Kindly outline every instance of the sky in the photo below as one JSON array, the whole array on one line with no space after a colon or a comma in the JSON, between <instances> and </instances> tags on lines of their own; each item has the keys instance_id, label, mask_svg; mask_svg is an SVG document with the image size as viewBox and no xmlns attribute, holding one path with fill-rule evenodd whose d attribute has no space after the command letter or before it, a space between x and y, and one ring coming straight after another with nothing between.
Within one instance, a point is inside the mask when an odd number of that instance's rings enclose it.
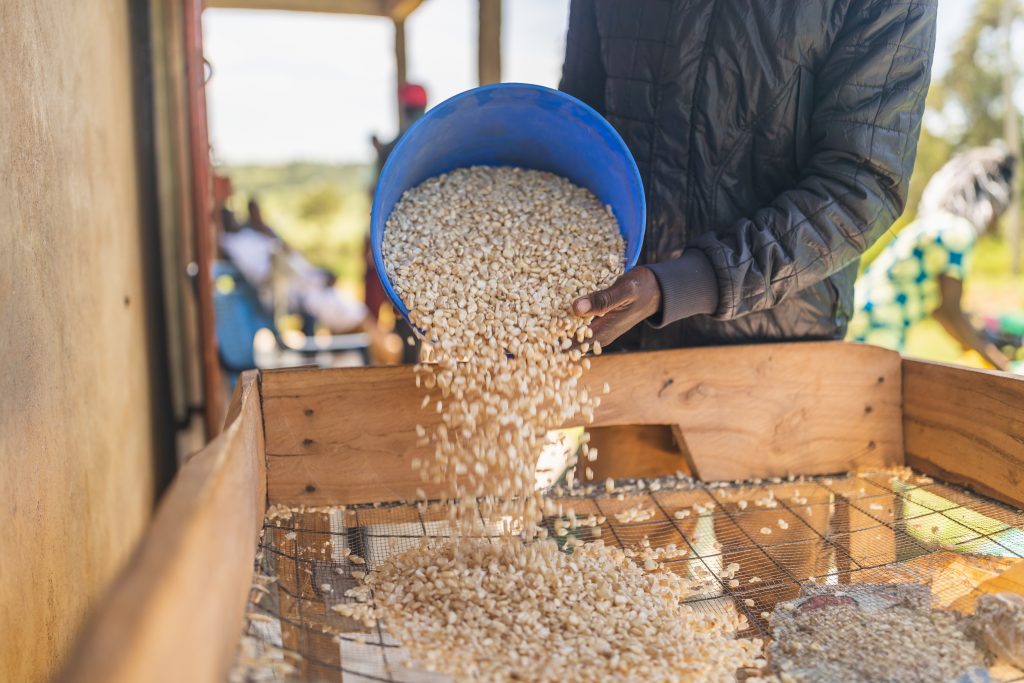
<instances>
[{"instance_id":1,"label":"sky","mask_svg":"<svg viewBox=\"0 0 1024 683\"><path fill-rule=\"evenodd\" d=\"M372 160L370 135L389 138L396 133L394 84L393 29L389 19L294 12L209 9L203 15L205 54L214 71L208 86L209 120L215 160L230 164L256 163L273 164L297 160L332 162L363 162ZM476 0L426 0L406 22L408 80L423 84L435 103L476 85ZM557 86L564 50L569 0L504 0L502 36L502 79ZM941 0L934 73L946 70L955 40L971 15L974 0Z\"/></svg>"}]
</instances>

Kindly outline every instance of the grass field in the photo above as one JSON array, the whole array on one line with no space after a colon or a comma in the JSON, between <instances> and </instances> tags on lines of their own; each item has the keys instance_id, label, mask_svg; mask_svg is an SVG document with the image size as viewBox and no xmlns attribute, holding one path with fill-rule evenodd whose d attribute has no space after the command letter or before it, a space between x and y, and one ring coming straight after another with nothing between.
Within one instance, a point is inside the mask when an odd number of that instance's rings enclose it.
<instances>
[{"instance_id":1,"label":"grass field","mask_svg":"<svg viewBox=\"0 0 1024 683\"><path fill-rule=\"evenodd\" d=\"M231 176L235 190L229 204L244 220L247 199L254 196L259 199L266 221L294 247L302 251L310 261L335 273L342 287L361 298L363 287L363 255L364 239L369 227L370 189L374 170L368 165L338 165L295 163L282 166L238 166L219 169ZM966 290L967 307L974 313L991 315L1014 310L1024 310L1024 277L1010 277L1010 253L1006 244L995 238L985 238L977 246ZM957 343L934 321L928 320L912 328L908 340L908 353L918 357L980 365L980 358L966 356ZM893 231L865 256L871 259L891 238ZM896 230L906 224L905 220L897 224Z\"/></svg>"}]
</instances>

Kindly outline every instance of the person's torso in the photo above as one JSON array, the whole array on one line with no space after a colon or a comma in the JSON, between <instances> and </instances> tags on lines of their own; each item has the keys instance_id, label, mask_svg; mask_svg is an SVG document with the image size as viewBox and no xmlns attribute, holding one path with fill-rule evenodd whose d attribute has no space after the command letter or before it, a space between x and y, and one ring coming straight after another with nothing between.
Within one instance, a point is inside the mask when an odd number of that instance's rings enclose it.
<instances>
[{"instance_id":1,"label":"person's torso","mask_svg":"<svg viewBox=\"0 0 1024 683\"><path fill-rule=\"evenodd\" d=\"M798 182L811 145L810 123L815 99L815 74L826 59L846 13L848 0L763 0L753 3L718 0L596 0L597 25L606 80L604 97L605 115L622 135L638 163L649 202L644 260L650 262L677 258L689 242L708 231L726 233L738 219L748 217ZM725 323L701 315L660 331L646 330L641 345L647 348L721 342L840 336L851 307L854 270L846 269L770 310Z\"/></svg>"}]
</instances>

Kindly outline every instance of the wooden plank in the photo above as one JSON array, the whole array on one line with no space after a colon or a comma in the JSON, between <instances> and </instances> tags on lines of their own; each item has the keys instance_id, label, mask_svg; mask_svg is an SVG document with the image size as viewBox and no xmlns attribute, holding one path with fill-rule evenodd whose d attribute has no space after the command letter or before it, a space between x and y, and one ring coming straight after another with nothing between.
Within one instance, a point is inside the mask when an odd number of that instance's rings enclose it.
<instances>
[{"instance_id":1,"label":"wooden plank","mask_svg":"<svg viewBox=\"0 0 1024 683\"><path fill-rule=\"evenodd\" d=\"M1007 570L977 585L976 589L978 593L1015 593L1024 595L1024 561L1018 561ZM973 591L969 596L969 606L976 596Z\"/></svg>"},{"instance_id":2,"label":"wooden plank","mask_svg":"<svg viewBox=\"0 0 1024 683\"><path fill-rule=\"evenodd\" d=\"M949 482L965 485L983 494L1017 506L1024 506L1024 378L991 371L971 369L924 361L905 359L903 363L904 423L905 449L909 466Z\"/></svg>"},{"instance_id":3,"label":"wooden plank","mask_svg":"<svg viewBox=\"0 0 1024 683\"><path fill-rule=\"evenodd\" d=\"M245 403L246 393L255 389L258 395L259 373L257 370L249 370L241 373L234 387L226 412L225 420L222 429L225 429L237 420Z\"/></svg>"},{"instance_id":4,"label":"wooden plank","mask_svg":"<svg viewBox=\"0 0 1024 683\"><path fill-rule=\"evenodd\" d=\"M401 96L402 89L407 83L407 58L405 24L404 20L394 20L393 24L394 32L394 46L396 73L395 85L396 107L398 122L398 128L400 132L406 130L410 123L407 119Z\"/></svg>"},{"instance_id":5,"label":"wooden plank","mask_svg":"<svg viewBox=\"0 0 1024 683\"><path fill-rule=\"evenodd\" d=\"M478 0L478 80L480 86L501 82L501 39L502 5L501 0Z\"/></svg>"},{"instance_id":6,"label":"wooden plank","mask_svg":"<svg viewBox=\"0 0 1024 683\"><path fill-rule=\"evenodd\" d=\"M69 683L133 683L137 682L224 681L234 657L251 583L258 536L266 507L263 433L257 377L255 372L242 375L243 389L237 394L239 405L230 410L239 416L212 443L182 467L159 507L151 529L129 565L90 619L60 680Z\"/></svg>"},{"instance_id":7,"label":"wooden plank","mask_svg":"<svg viewBox=\"0 0 1024 683\"><path fill-rule=\"evenodd\" d=\"M155 203L159 216L154 227L160 238L161 273L168 362L168 371L175 420L182 424L176 439L179 456L197 451L206 443L203 416L194 414L190 407L203 404L202 360L197 291L187 272L187 264L193 260L194 235L191 226L192 205L191 190L192 183L188 141L187 89L185 82L184 3L150 3L150 43L145 46L152 58L153 134L157 197Z\"/></svg>"},{"instance_id":8,"label":"wooden plank","mask_svg":"<svg viewBox=\"0 0 1024 683\"><path fill-rule=\"evenodd\" d=\"M375 16L390 16L392 8L392 3L385 0L206 0L206 8L220 8L266 10L351 14Z\"/></svg>"},{"instance_id":9,"label":"wooden plank","mask_svg":"<svg viewBox=\"0 0 1024 683\"><path fill-rule=\"evenodd\" d=\"M423 0L206 0L206 8L248 9L348 14L389 17L397 21L402 21L418 8Z\"/></svg>"},{"instance_id":10,"label":"wooden plank","mask_svg":"<svg viewBox=\"0 0 1024 683\"><path fill-rule=\"evenodd\" d=\"M827 342L780 345L742 346L610 355L595 358L584 383L598 391L606 381L612 387L595 416L594 426L642 424L677 425L698 476L708 480L828 473L902 464L900 359L897 353L867 346ZM268 494L271 503L319 505L410 499L421 484L409 464L410 458L425 451L415 447L415 424L437 425L437 412L419 409L424 390L415 388L412 367L266 371L263 378L268 460Z\"/></svg>"},{"instance_id":11,"label":"wooden plank","mask_svg":"<svg viewBox=\"0 0 1024 683\"><path fill-rule=\"evenodd\" d=\"M213 293L213 263L217 253L212 190L212 175L205 84L205 62L203 53L202 20L203 0L185 0L184 24L185 58L192 188L191 193L193 202L192 227L195 237L195 258L198 269L195 278L197 297L202 358L204 421L207 440L215 437L221 429L223 418L221 371L216 339Z\"/></svg>"},{"instance_id":12,"label":"wooden plank","mask_svg":"<svg viewBox=\"0 0 1024 683\"><path fill-rule=\"evenodd\" d=\"M390 17L396 21L403 21L411 15L419 6L423 0L389 0L387 3L387 12Z\"/></svg>"},{"instance_id":13,"label":"wooden plank","mask_svg":"<svg viewBox=\"0 0 1024 683\"><path fill-rule=\"evenodd\" d=\"M333 549L324 547L324 539L331 538L330 514L297 512L290 525L298 531L291 531L288 526L270 530L274 546L286 553L275 557L277 597L285 659L297 669L299 681L339 681L341 665L341 647L328 625L338 614L330 612L323 594L319 591L314 578L317 563L322 563Z\"/></svg>"}]
</instances>

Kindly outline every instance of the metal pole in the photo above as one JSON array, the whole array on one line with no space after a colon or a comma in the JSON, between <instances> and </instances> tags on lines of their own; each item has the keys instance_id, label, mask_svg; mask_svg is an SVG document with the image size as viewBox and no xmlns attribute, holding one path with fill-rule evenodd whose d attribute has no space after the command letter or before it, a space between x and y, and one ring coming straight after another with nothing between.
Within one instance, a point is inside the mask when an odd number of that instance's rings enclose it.
<instances>
[{"instance_id":1,"label":"metal pole","mask_svg":"<svg viewBox=\"0 0 1024 683\"><path fill-rule=\"evenodd\" d=\"M1020 159L1021 142L1020 137L1020 125L1014 95L1017 78L1016 67L1013 56L1011 36L1018 0L1004 0L1002 7L1001 28L1003 33L1004 47L1003 92L1005 105L1004 128L1004 138L1010 150ZM1021 184L1019 176L1022 172L1021 164L1018 163L1018 177L1014 183L1012 199L1007 215L1007 237L1010 244L1012 272L1015 276L1021 273L1021 214L1020 210L1021 198L1020 188Z\"/></svg>"}]
</instances>

